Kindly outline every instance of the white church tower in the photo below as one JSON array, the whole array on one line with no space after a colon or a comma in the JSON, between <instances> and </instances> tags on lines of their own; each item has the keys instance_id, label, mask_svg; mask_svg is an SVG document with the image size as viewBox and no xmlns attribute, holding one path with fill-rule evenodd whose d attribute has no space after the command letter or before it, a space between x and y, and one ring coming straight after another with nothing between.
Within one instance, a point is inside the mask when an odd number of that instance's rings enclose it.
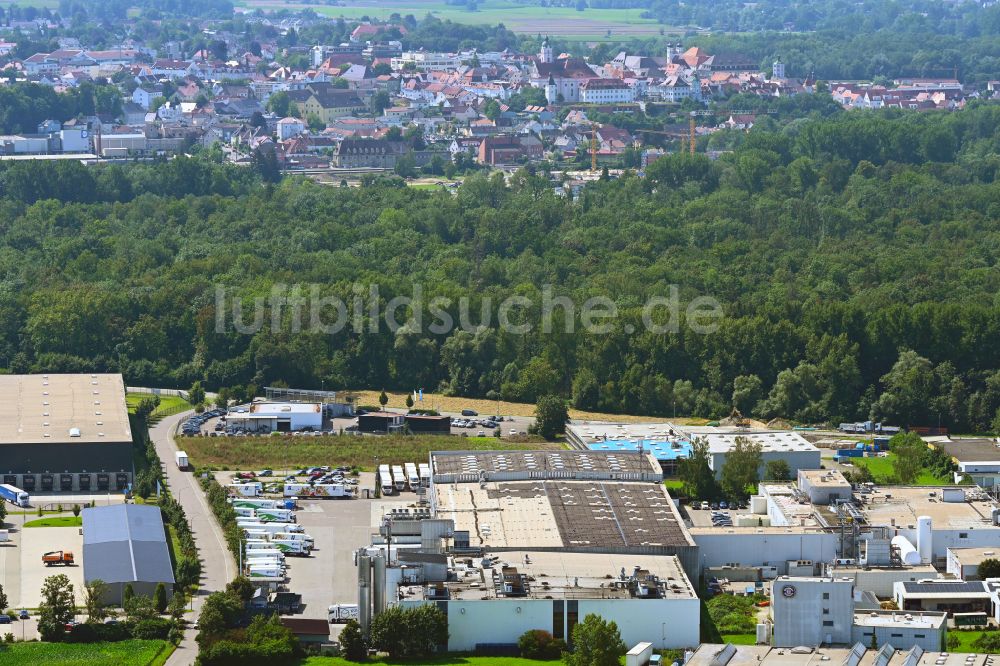
<instances>
[{"instance_id":1,"label":"white church tower","mask_svg":"<svg viewBox=\"0 0 1000 666\"><path fill-rule=\"evenodd\" d=\"M558 100L558 92L556 84L551 74L550 73L545 89L545 93L546 101L551 105L556 104Z\"/></svg>"},{"instance_id":2,"label":"white church tower","mask_svg":"<svg viewBox=\"0 0 1000 666\"><path fill-rule=\"evenodd\" d=\"M539 59L541 63L553 63L554 61L553 52L549 42L548 37L546 37L541 46L539 54Z\"/></svg>"},{"instance_id":3,"label":"white church tower","mask_svg":"<svg viewBox=\"0 0 1000 666\"><path fill-rule=\"evenodd\" d=\"M772 69L772 79L785 79L785 65L779 60L781 59L777 59L773 62Z\"/></svg>"}]
</instances>

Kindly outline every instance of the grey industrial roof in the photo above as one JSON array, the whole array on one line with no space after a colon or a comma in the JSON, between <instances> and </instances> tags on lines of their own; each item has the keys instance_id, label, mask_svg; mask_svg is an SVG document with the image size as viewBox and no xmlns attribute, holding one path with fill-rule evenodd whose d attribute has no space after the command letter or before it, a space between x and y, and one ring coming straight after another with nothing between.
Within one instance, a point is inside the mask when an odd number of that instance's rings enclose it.
<instances>
[{"instance_id":1,"label":"grey industrial roof","mask_svg":"<svg viewBox=\"0 0 1000 666\"><path fill-rule=\"evenodd\" d=\"M39 374L35 375L0 375L0 390L6 398L0 402L0 420L5 426L0 436L0 445L12 444L97 443L132 442L122 374Z\"/></svg>"},{"instance_id":2,"label":"grey industrial roof","mask_svg":"<svg viewBox=\"0 0 1000 666\"><path fill-rule=\"evenodd\" d=\"M124 504L103 507L85 508L82 513L83 520L84 576L86 581L100 579L107 583L130 582L135 581L172 584L174 580L160 509L154 506Z\"/></svg>"}]
</instances>

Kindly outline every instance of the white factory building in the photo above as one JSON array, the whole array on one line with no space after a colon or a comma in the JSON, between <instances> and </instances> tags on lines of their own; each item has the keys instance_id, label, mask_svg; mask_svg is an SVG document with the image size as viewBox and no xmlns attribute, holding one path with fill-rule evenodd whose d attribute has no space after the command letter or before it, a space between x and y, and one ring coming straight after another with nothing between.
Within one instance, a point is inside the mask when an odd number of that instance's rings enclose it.
<instances>
[{"instance_id":1,"label":"white factory building","mask_svg":"<svg viewBox=\"0 0 1000 666\"><path fill-rule=\"evenodd\" d=\"M503 559L487 568L479 566L460 570L457 581L402 588L403 607L435 602L448 615L449 651L471 652L486 644L515 645L524 632L534 629L549 631L554 637L571 641L572 629L589 614L596 614L617 624L623 640L628 646L648 640L657 649L691 647L699 642L699 601L676 556L605 555L572 553L503 552Z\"/></svg>"},{"instance_id":2,"label":"white factory building","mask_svg":"<svg viewBox=\"0 0 1000 666\"><path fill-rule=\"evenodd\" d=\"M817 470L821 467L820 450L796 432L786 431L764 432L731 432L727 433L707 432L703 428L696 429L688 428L699 432L691 432L692 436L702 438L708 445L711 468L719 479L728 454L736 444L737 437L761 445L761 465L758 471L759 478L765 478L765 469L768 462L781 459L787 463L791 474L795 475L800 470Z\"/></svg>"},{"instance_id":3,"label":"white factory building","mask_svg":"<svg viewBox=\"0 0 1000 666\"><path fill-rule=\"evenodd\" d=\"M872 646L890 645L897 650L909 650L916 647L926 651L944 650L947 627L947 616L946 612L861 610L856 608L859 592L851 578L786 577L775 579L772 589L773 647L852 645Z\"/></svg>"},{"instance_id":4,"label":"white factory building","mask_svg":"<svg viewBox=\"0 0 1000 666\"><path fill-rule=\"evenodd\" d=\"M230 409L227 419L229 425L243 428L252 432L291 432L305 430L321 430L323 426L323 409L321 403L279 402L255 402L250 404Z\"/></svg>"},{"instance_id":5,"label":"white factory building","mask_svg":"<svg viewBox=\"0 0 1000 666\"><path fill-rule=\"evenodd\" d=\"M698 567L697 549L675 505L661 483L662 473L655 460L648 454L567 450L559 451L436 451L430 455L431 480L429 509L391 511L383 519L370 547L358 553L359 615L363 627L389 604L408 606L432 603L448 614L449 650L515 649L519 637L527 630L541 629L571 643L573 628L591 613L616 622L625 643L651 642L656 649L693 647L699 643L701 605L691 580Z\"/></svg>"}]
</instances>

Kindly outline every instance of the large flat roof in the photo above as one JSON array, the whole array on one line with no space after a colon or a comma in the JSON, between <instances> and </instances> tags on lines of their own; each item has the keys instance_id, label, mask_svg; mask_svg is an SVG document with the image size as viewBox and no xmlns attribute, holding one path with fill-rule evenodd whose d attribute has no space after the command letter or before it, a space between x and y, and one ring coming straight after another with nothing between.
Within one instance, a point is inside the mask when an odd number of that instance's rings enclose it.
<instances>
[{"instance_id":1,"label":"large flat roof","mask_svg":"<svg viewBox=\"0 0 1000 666\"><path fill-rule=\"evenodd\" d=\"M960 462L1000 462L1000 445L995 440L986 438L965 438L959 439L936 440L932 442L933 446L941 449Z\"/></svg>"},{"instance_id":2,"label":"large flat roof","mask_svg":"<svg viewBox=\"0 0 1000 666\"><path fill-rule=\"evenodd\" d=\"M748 432L716 433L706 433L697 436L707 441L710 454L727 453L735 445L737 438L743 438L749 440L753 443L760 444L764 453L773 452L812 451L818 451L817 447L810 443L800 433L787 431L759 432L746 431Z\"/></svg>"},{"instance_id":3,"label":"large flat roof","mask_svg":"<svg viewBox=\"0 0 1000 666\"><path fill-rule=\"evenodd\" d=\"M947 614L943 612L923 612L919 611L913 612L889 611L855 611L853 624L866 627L929 629L939 630L947 621Z\"/></svg>"},{"instance_id":4,"label":"large flat roof","mask_svg":"<svg viewBox=\"0 0 1000 666\"><path fill-rule=\"evenodd\" d=\"M661 470L648 454L580 451L576 450L543 450L539 451L436 451L431 453L431 463L436 483L459 481L478 481L481 474L485 474L488 480L523 480L535 478L588 478L646 480L654 480L662 477Z\"/></svg>"},{"instance_id":5,"label":"large flat roof","mask_svg":"<svg viewBox=\"0 0 1000 666\"><path fill-rule=\"evenodd\" d=\"M636 574L636 567L642 572L639 577L654 576L662 583L661 599L696 599L697 595L678 558L671 555L653 555L550 552L524 550L499 553L493 560L492 567L485 569L481 566L481 560L471 560L473 565L464 564L461 557L451 560L449 568L456 580L445 584L451 599L477 599L498 597L491 582L493 571L498 573L505 568L512 568L527 578L526 597L532 598L580 599L601 598L633 598L628 589L615 583L624 581ZM407 590L411 596L427 595L428 589L414 587Z\"/></svg>"},{"instance_id":6,"label":"large flat roof","mask_svg":"<svg viewBox=\"0 0 1000 666\"><path fill-rule=\"evenodd\" d=\"M881 486L876 488L874 493L863 495L865 502L858 506L871 525L887 526L892 525L903 528L915 528L919 516L930 516L933 529L997 529L992 523L991 512L996 504L975 486L962 486L967 498L965 502L942 502L942 487Z\"/></svg>"},{"instance_id":7,"label":"large flat roof","mask_svg":"<svg viewBox=\"0 0 1000 666\"><path fill-rule=\"evenodd\" d=\"M454 519L456 531L469 531L470 546L490 550L553 549L617 551L663 547L686 547L695 545L681 519L673 502L662 485L653 483L600 481L536 480L535 481L450 484L434 484L436 517Z\"/></svg>"},{"instance_id":8,"label":"large flat roof","mask_svg":"<svg viewBox=\"0 0 1000 666\"><path fill-rule=\"evenodd\" d=\"M5 426L0 431L0 444L132 442L122 374L38 374L34 375L0 375L0 422Z\"/></svg>"}]
</instances>

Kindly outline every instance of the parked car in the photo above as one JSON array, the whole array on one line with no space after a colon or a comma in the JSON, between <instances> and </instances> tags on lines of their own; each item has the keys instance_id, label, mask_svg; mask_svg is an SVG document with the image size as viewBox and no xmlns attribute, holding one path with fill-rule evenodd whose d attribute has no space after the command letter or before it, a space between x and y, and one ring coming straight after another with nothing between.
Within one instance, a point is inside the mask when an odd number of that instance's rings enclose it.
<instances>
[{"instance_id":1,"label":"parked car","mask_svg":"<svg viewBox=\"0 0 1000 666\"><path fill-rule=\"evenodd\" d=\"M259 477L269 477L273 476L273 471L269 469L261 470L258 474Z\"/></svg>"},{"instance_id":2,"label":"parked car","mask_svg":"<svg viewBox=\"0 0 1000 666\"><path fill-rule=\"evenodd\" d=\"M470 409L464 409L460 412L462 416L473 417L478 416L478 412L474 410Z\"/></svg>"},{"instance_id":3,"label":"parked car","mask_svg":"<svg viewBox=\"0 0 1000 666\"><path fill-rule=\"evenodd\" d=\"M30 617L29 612L25 609L21 609L18 614L19 619L24 620L29 619Z\"/></svg>"},{"instance_id":4,"label":"parked car","mask_svg":"<svg viewBox=\"0 0 1000 666\"><path fill-rule=\"evenodd\" d=\"M12 620L8 615L4 614L0 614L0 624L11 624Z\"/></svg>"}]
</instances>

